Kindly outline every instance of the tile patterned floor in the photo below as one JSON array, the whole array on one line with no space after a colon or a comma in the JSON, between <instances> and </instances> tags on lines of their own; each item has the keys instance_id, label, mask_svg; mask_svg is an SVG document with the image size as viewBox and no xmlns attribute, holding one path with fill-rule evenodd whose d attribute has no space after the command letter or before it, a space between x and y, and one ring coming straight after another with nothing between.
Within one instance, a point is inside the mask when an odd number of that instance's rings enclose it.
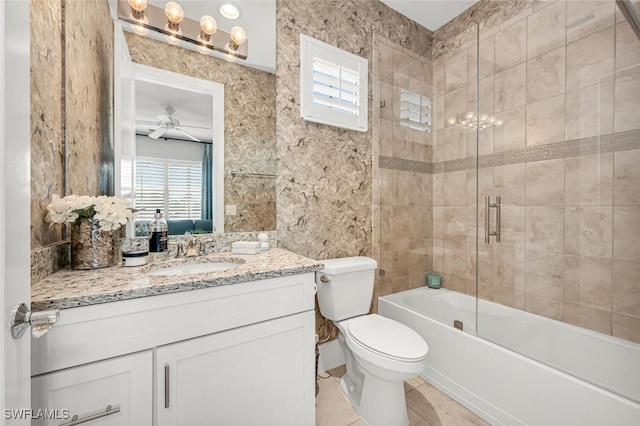
<instances>
[{"instance_id":1,"label":"tile patterned floor","mask_svg":"<svg viewBox=\"0 0 640 426\"><path fill-rule=\"evenodd\" d=\"M483 420L420 378L413 378L405 383L405 388L409 421L410 426L489 426ZM316 401L316 426L366 426L365 422L359 417L342 394L339 381L345 370L343 366L322 374L318 381L319 391Z\"/></svg>"}]
</instances>

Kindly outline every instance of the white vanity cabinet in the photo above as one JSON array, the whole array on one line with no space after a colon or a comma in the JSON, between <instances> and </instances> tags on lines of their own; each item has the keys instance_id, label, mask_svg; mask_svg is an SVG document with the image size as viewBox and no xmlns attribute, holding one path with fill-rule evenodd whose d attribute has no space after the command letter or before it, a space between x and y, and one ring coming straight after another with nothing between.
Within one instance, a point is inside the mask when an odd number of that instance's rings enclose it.
<instances>
[{"instance_id":1,"label":"white vanity cabinet","mask_svg":"<svg viewBox=\"0 0 640 426\"><path fill-rule=\"evenodd\" d=\"M308 342L309 330L305 329L313 318L309 312L286 317L157 348L157 412L158 426L189 425L227 425L296 426L313 424L312 411L308 410L305 401L314 400L314 385L307 380L314 375L314 360L307 354L301 355L300 348L312 346L313 342Z\"/></svg>"},{"instance_id":2,"label":"white vanity cabinet","mask_svg":"<svg viewBox=\"0 0 640 426\"><path fill-rule=\"evenodd\" d=\"M33 420L32 425L58 425L74 421L89 424L93 423L108 426L131 426L152 424L153 368L153 355L151 350L41 375L32 379L32 408L46 418Z\"/></svg>"},{"instance_id":3,"label":"white vanity cabinet","mask_svg":"<svg viewBox=\"0 0 640 426\"><path fill-rule=\"evenodd\" d=\"M32 361L34 408L67 409L82 417L119 404L122 411L85 424L186 425L214 424L227 425L313 425L315 421L315 351L314 276L312 272L302 274L113 302L62 310L59 320L46 336L32 341ZM130 403L126 411L140 417L125 417L124 403L118 402L127 398Z\"/></svg>"}]
</instances>

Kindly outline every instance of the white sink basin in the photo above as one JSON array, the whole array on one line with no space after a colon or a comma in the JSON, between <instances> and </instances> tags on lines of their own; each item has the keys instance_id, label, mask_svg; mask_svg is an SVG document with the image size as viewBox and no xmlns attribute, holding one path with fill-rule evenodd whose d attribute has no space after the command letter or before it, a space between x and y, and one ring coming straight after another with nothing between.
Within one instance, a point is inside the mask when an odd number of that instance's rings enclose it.
<instances>
[{"instance_id":1,"label":"white sink basin","mask_svg":"<svg viewBox=\"0 0 640 426\"><path fill-rule=\"evenodd\" d=\"M240 265L240 263L228 262L219 261L219 262L194 263L186 264L181 264L155 270L147 273L146 275L152 276L183 275L205 273L225 270Z\"/></svg>"}]
</instances>

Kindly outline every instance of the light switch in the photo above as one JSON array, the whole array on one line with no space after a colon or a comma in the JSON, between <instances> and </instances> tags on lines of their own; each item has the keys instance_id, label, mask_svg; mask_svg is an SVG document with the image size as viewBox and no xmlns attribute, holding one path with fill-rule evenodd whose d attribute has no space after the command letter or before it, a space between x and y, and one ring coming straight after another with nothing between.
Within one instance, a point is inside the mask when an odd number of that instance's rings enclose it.
<instances>
[{"instance_id":1,"label":"light switch","mask_svg":"<svg viewBox=\"0 0 640 426\"><path fill-rule=\"evenodd\" d=\"M234 216L237 214L236 211L236 205L226 205L225 208L225 214L228 216Z\"/></svg>"}]
</instances>

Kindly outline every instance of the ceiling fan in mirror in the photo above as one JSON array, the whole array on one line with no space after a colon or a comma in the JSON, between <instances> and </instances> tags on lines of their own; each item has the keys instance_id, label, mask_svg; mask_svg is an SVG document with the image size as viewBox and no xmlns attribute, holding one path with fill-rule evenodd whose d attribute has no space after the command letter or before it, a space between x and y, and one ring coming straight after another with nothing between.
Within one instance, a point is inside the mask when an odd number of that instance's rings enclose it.
<instances>
[{"instance_id":1,"label":"ceiling fan in mirror","mask_svg":"<svg viewBox=\"0 0 640 426\"><path fill-rule=\"evenodd\" d=\"M181 125L180 120L174 117L176 110L171 106L166 106L165 108L166 114L156 116L158 120L154 122L148 121L138 121L139 124L154 124L156 127L150 128L148 136L153 139L157 139L161 137L170 137L174 132L185 136L194 141L201 142L201 140L186 131L185 128L200 129L209 129L209 127L199 126Z\"/></svg>"}]
</instances>

